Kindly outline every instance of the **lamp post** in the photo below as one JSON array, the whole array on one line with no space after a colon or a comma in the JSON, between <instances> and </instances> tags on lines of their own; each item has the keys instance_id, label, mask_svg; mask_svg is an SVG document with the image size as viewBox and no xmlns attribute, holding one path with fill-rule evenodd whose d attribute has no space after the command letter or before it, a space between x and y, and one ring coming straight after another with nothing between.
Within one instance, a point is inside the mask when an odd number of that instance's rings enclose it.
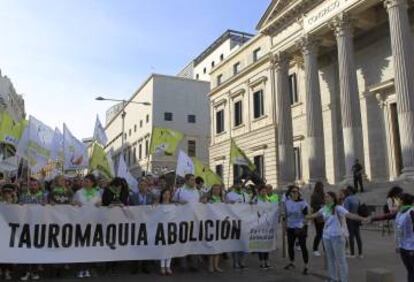
<instances>
[{"instance_id":1,"label":"lamp post","mask_svg":"<svg viewBox=\"0 0 414 282\"><path fill-rule=\"evenodd\" d=\"M121 99L119 99L105 98L100 96L96 98L95 99L95 100L100 101L105 101L122 102L122 112L121 116L122 120L122 126L121 145L121 153L123 156L124 152L125 130L125 121L126 113L125 109L126 105L130 103L133 104L148 106L152 105L151 104L150 102L141 102L129 101Z\"/></svg>"}]
</instances>

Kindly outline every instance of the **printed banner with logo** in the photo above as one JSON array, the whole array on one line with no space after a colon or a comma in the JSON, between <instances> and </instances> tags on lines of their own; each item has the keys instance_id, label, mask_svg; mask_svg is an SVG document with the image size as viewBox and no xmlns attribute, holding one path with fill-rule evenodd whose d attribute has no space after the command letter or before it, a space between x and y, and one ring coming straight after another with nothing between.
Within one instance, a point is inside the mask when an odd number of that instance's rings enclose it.
<instances>
[{"instance_id":1,"label":"printed banner with logo","mask_svg":"<svg viewBox=\"0 0 414 282\"><path fill-rule=\"evenodd\" d=\"M197 204L193 205L166 205L152 206L100 208L91 207L19 205L0 205L0 263L44 264L133 260L155 260L197 254L217 254L236 251L251 252L270 251L275 249L278 209L276 205L210 204Z\"/></svg>"}]
</instances>

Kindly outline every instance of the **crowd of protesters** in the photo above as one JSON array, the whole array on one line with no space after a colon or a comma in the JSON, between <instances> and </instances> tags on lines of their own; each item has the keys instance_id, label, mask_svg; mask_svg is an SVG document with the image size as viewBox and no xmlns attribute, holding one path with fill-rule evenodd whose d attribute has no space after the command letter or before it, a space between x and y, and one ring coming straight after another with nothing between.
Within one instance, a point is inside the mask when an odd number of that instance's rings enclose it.
<instances>
[{"instance_id":1,"label":"crowd of protesters","mask_svg":"<svg viewBox=\"0 0 414 282\"><path fill-rule=\"evenodd\" d=\"M275 191L271 185L262 184L256 185L245 185L237 184L226 190L223 185L205 186L203 179L190 174L186 175L182 182L176 181L177 185L169 185L164 176L156 177L149 175L141 178L137 187L129 187L125 179L117 177L111 180L98 179L90 173L84 177L67 178L59 175L49 182L42 182L32 177L29 181L1 182L0 200L2 204L13 204L64 205L102 207L181 204L196 203L260 204L271 203L280 206L280 220L287 236L289 263L283 268L287 270L296 268L295 259L295 247L300 248L303 262L302 274L307 276L309 269L309 253L307 245L308 225L313 224L315 228L315 236L312 246L312 254L316 257L321 256L320 249L321 241L327 261L329 281L348 281L348 267L346 257L346 245L350 246L348 257L352 258L356 257L354 243L357 243L359 259L363 259L363 248L359 229L361 222L367 223L371 220L385 220L396 219L396 229L400 254L409 274L409 281L413 281L414 265L414 223L413 195L403 194L401 188L392 188L388 197L384 216L369 219L366 214L361 214L361 204L355 194L355 189L351 186L336 193L332 192L325 193L323 183L316 183L309 203L302 197L300 188L291 184L286 191ZM234 270L240 271L246 268L245 258L247 254L242 252L235 252L230 254L212 255L194 255L183 258L165 258L157 262L149 261L129 262L133 272L141 271L147 274L156 264L161 275L173 275L172 265L179 265L193 271L199 271L203 261L209 272L223 272L220 261L231 257ZM20 273L20 281L38 280L45 266L37 265L0 265L1 274L6 281ZM85 264L46 266L55 268L57 275L70 268L77 271L77 278L87 278L92 276L99 264ZM268 252L257 253L261 270L272 268ZM105 271L113 271L120 263L113 262L101 264Z\"/></svg>"}]
</instances>

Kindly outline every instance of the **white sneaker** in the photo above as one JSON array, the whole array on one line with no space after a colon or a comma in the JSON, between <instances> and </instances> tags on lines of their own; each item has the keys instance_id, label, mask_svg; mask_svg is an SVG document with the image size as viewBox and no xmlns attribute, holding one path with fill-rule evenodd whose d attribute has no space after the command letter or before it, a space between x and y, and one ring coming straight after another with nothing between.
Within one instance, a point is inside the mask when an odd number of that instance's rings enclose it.
<instances>
[{"instance_id":1,"label":"white sneaker","mask_svg":"<svg viewBox=\"0 0 414 282\"><path fill-rule=\"evenodd\" d=\"M346 255L347 258L351 259L355 259L357 257L354 255Z\"/></svg>"},{"instance_id":2,"label":"white sneaker","mask_svg":"<svg viewBox=\"0 0 414 282\"><path fill-rule=\"evenodd\" d=\"M31 279L34 280L39 280L40 278L39 274L35 273L32 272L31 275Z\"/></svg>"},{"instance_id":3,"label":"white sneaker","mask_svg":"<svg viewBox=\"0 0 414 282\"><path fill-rule=\"evenodd\" d=\"M76 277L81 279L85 277L84 274L86 272L82 271L79 271L77 275L78 276Z\"/></svg>"},{"instance_id":4,"label":"white sneaker","mask_svg":"<svg viewBox=\"0 0 414 282\"><path fill-rule=\"evenodd\" d=\"M318 251L314 251L313 254L315 257L320 257L321 255L322 254Z\"/></svg>"},{"instance_id":5,"label":"white sneaker","mask_svg":"<svg viewBox=\"0 0 414 282\"><path fill-rule=\"evenodd\" d=\"M86 278L90 278L91 276L89 269L88 271L87 269L84 273L84 277Z\"/></svg>"},{"instance_id":6,"label":"white sneaker","mask_svg":"<svg viewBox=\"0 0 414 282\"><path fill-rule=\"evenodd\" d=\"M362 255L358 255L359 260L360 259L363 259L364 257L364 255L360 254Z\"/></svg>"},{"instance_id":7,"label":"white sneaker","mask_svg":"<svg viewBox=\"0 0 414 282\"><path fill-rule=\"evenodd\" d=\"M20 277L20 281L28 281L30 277L30 272L26 272L26 274L24 276Z\"/></svg>"}]
</instances>

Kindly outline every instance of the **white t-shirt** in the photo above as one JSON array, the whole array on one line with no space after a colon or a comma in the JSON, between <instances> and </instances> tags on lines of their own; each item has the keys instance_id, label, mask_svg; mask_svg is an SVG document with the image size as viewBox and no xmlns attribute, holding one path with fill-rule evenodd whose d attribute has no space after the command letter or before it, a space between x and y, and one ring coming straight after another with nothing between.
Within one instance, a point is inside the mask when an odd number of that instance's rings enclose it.
<instances>
[{"instance_id":1,"label":"white t-shirt","mask_svg":"<svg viewBox=\"0 0 414 282\"><path fill-rule=\"evenodd\" d=\"M86 191L85 188L82 188L76 192L74 196L74 201L78 202L83 206L96 206L97 203L101 203L102 199L102 191L101 189L97 189L94 196L90 198L87 197L85 191Z\"/></svg>"},{"instance_id":2,"label":"white t-shirt","mask_svg":"<svg viewBox=\"0 0 414 282\"><path fill-rule=\"evenodd\" d=\"M327 238L328 239L334 237L341 236L345 236L344 232L344 228L346 228L345 215L349 213L344 207L340 206L336 206L335 209L335 214L330 213L325 207L322 207L318 212L319 214L323 216L325 223L323 233L323 238Z\"/></svg>"},{"instance_id":3,"label":"white t-shirt","mask_svg":"<svg viewBox=\"0 0 414 282\"><path fill-rule=\"evenodd\" d=\"M246 193L242 192L238 193L234 191L229 191L231 192L227 193L225 198L226 202L234 203L232 202L239 203L249 203L250 201L250 196Z\"/></svg>"},{"instance_id":4,"label":"white t-shirt","mask_svg":"<svg viewBox=\"0 0 414 282\"><path fill-rule=\"evenodd\" d=\"M173 199L174 202L183 203L199 203L200 201L200 193L196 188L192 188L185 186L178 188L174 194Z\"/></svg>"}]
</instances>

